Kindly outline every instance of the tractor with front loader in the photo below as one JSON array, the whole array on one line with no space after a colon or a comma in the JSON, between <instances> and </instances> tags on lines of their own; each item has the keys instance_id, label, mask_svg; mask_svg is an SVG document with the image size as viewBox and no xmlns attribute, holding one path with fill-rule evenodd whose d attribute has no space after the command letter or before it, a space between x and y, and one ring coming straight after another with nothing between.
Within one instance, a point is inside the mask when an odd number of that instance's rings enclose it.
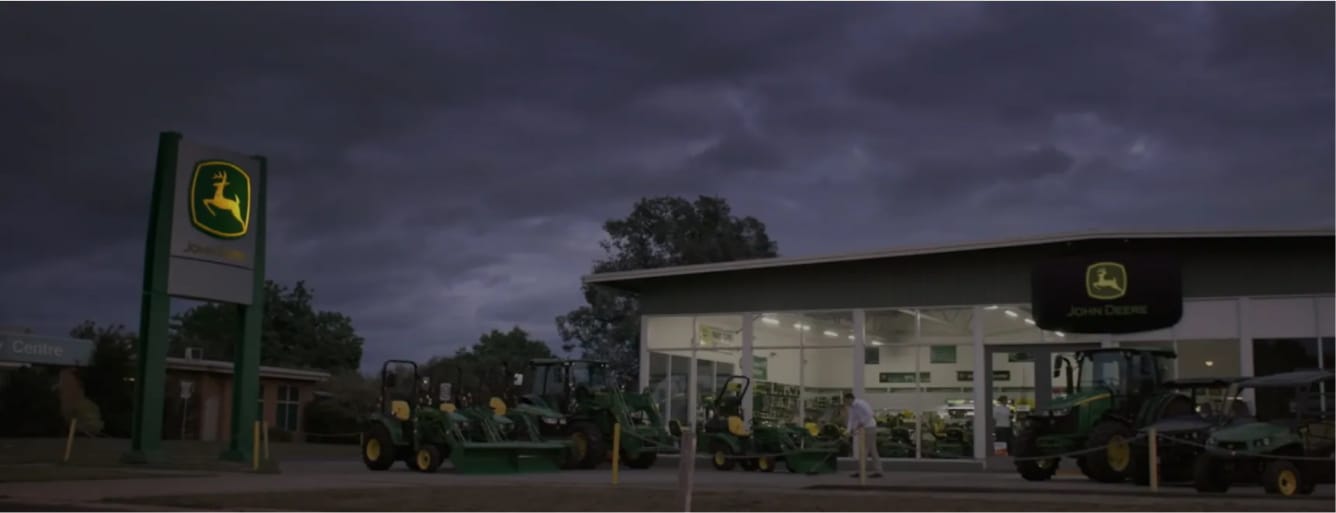
<instances>
[{"instance_id":1,"label":"tractor with front loader","mask_svg":"<svg viewBox=\"0 0 1336 513\"><path fill-rule=\"evenodd\" d=\"M1194 462L1210 432L1234 421L1234 417L1226 408L1245 406L1242 402L1230 400L1233 385L1243 379L1239 377L1209 377L1173 380L1163 384L1164 388L1188 398L1195 406L1193 410L1176 415L1164 416L1153 422L1142 421L1139 432L1148 438L1153 430L1157 437L1158 478L1160 482L1192 481ZM1129 477L1135 485L1150 485L1149 438L1132 441L1132 459ZM1143 419L1155 411L1161 402L1171 400L1174 395L1167 393L1143 405L1139 418Z\"/></svg>"},{"instance_id":2,"label":"tractor with front loader","mask_svg":"<svg viewBox=\"0 0 1336 513\"><path fill-rule=\"evenodd\" d=\"M1194 409L1191 400L1163 388L1170 360L1177 356L1173 351L1156 349L1103 348L1076 352L1074 362L1059 354L1054 360L1054 379L1065 374L1067 395L1032 413L1025 419L1015 439L1012 452L1018 472L1025 480L1042 481L1051 479L1064 456L1072 458L1085 476L1098 482L1120 482L1127 478L1132 462L1130 440L1134 439L1138 428L1161 418L1189 413ZM1142 411L1148 403L1154 407Z\"/></svg>"},{"instance_id":3,"label":"tractor with front loader","mask_svg":"<svg viewBox=\"0 0 1336 513\"><path fill-rule=\"evenodd\" d=\"M719 470L731 470L739 464L745 470L773 471L778 463L784 463L789 472L800 472L808 474L835 472L839 446L833 443L820 443L805 427L762 425L750 429L742 418L741 405L750 383L748 377L735 375L728 378L711 404L709 415L701 430L699 446L709 453L714 467Z\"/></svg>"},{"instance_id":4,"label":"tractor with front loader","mask_svg":"<svg viewBox=\"0 0 1336 513\"><path fill-rule=\"evenodd\" d=\"M659 452L672 450L673 440L664 424L656 403L646 394L628 393L616 386L608 364L602 361L588 360L535 359L528 362L523 378L517 378L517 382L528 383L525 392L517 400L520 408L532 408L536 411L551 411L561 414L560 420L540 422L537 426L541 438L567 440L573 445L565 467L588 469L597 467L602 462L610 460L615 426L620 425L620 460L633 469L649 468L655 463Z\"/></svg>"},{"instance_id":5,"label":"tractor with front loader","mask_svg":"<svg viewBox=\"0 0 1336 513\"><path fill-rule=\"evenodd\" d=\"M566 444L557 442L520 442L507 439L495 417L489 412L483 414L476 408L458 408L445 385L437 405L433 406L430 391L430 382L418 375L416 362L393 360L384 363L381 373L381 395L378 410L369 417L363 431L362 460L369 469L379 471L388 470L396 461L404 461L409 467L422 472L436 472L447 459L458 473L481 474L556 471L567 449Z\"/></svg>"}]
</instances>

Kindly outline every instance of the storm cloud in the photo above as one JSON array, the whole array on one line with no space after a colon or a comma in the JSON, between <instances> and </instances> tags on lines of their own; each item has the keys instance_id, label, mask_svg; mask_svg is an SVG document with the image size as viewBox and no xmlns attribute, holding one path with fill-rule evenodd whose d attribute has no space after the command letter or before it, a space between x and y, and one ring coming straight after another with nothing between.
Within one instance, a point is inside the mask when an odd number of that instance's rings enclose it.
<instances>
[{"instance_id":1,"label":"storm cloud","mask_svg":"<svg viewBox=\"0 0 1336 513\"><path fill-rule=\"evenodd\" d=\"M786 256L1095 229L1329 228L1334 224L1333 4L1268 2L1109 4L918 3L690 4L380 4L0 4L0 140L6 159L1 197L0 322L60 334L82 318L135 325L155 145L158 131L177 130L190 139L270 158L270 277L287 283L306 279L322 308L346 312L367 339L365 366L393 357L424 358L470 344L482 331L519 325L558 345L552 318L580 304L579 277L600 254L601 221L624 214L642 195L724 195L738 213L763 220Z\"/></svg>"}]
</instances>

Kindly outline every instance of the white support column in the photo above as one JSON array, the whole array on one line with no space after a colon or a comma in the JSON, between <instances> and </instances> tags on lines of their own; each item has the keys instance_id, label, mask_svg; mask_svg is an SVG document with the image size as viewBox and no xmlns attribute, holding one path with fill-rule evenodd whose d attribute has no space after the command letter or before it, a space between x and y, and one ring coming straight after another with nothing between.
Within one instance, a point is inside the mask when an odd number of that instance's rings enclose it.
<instances>
[{"instance_id":1,"label":"white support column","mask_svg":"<svg viewBox=\"0 0 1336 513\"><path fill-rule=\"evenodd\" d=\"M853 380L852 391L856 398L864 398L864 378L865 356L866 339L865 326L866 320L865 311L861 309L853 310L853 334L855 338L854 344L854 348L852 376Z\"/></svg>"},{"instance_id":2,"label":"white support column","mask_svg":"<svg viewBox=\"0 0 1336 513\"><path fill-rule=\"evenodd\" d=\"M649 316L640 315L639 342L639 373L638 392L645 393L649 384L651 369L650 360L651 360L648 348L649 336Z\"/></svg>"},{"instance_id":3,"label":"white support column","mask_svg":"<svg viewBox=\"0 0 1336 513\"><path fill-rule=\"evenodd\" d=\"M1250 300L1246 297L1240 297L1236 303L1236 312L1240 357L1240 375L1244 377L1252 377L1255 373L1253 356L1254 352L1250 318ZM1255 413L1256 407L1254 390L1250 388L1243 391L1243 398Z\"/></svg>"},{"instance_id":4,"label":"white support column","mask_svg":"<svg viewBox=\"0 0 1336 513\"><path fill-rule=\"evenodd\" d=\"M991 405L985 404L985 388L991 384L991 376L985 376L986 369L985 360L984 335L982 321L983 309L979 306L973 306L972 311L972 318L971 327L973 338L973 347L974 359L973 370L974 378L973 399L975 406L976 418L979 414L990 415L992 410ZM973 425L973 435L974 459L986 463L987 458L991 451L992 445L989 441L987 430L988 423L975 421Z\"/></svg>"},{"instance_id":5,"label":"white support column","mask_svg":"<svg viewBox=\"0 0 1336 513\"><path fill-rule=\"evenodd\" d=\"M697 352L701 342L700 335L700 330L697 318L693 316L692 321L692 347L689 360L688 379L686 394L687 398L687 413L689 421L688 424L693 432L695 432L697 425L698 393L697 388Z\"/></svg>"},{"instance_id":6,"label":"white support column","mask_svg":"<svg viewBox=\"0 0 1336 513\"><path fill-rule=\"evenodd\" d=\"M754 323L757 316L751 313L745 313L741 315L742 325L742 340L741 365L743 373L749 380L753 379L753 369ZM744 422L751 422L753 413L753 391L755 387L755 382L747 390L743 398L742 409Z\"/></svg>"}]
</instances>

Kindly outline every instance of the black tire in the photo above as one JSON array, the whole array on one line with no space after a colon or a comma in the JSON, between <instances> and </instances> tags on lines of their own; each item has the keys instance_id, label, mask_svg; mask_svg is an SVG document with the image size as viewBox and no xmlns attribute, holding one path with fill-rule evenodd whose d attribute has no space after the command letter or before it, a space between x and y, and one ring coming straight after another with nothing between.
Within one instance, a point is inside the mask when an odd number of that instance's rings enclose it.
<instances>
[{"instance_id":1,"label":"black tire","mask_svg":"<svg viewBox=\"0 0 1336 513\"><path fill-rule=\"evenodd\" d=\"M420 447L414 458L413 468L420 472L429 473L433 473L437 471L443 463L443 457L441 452L436 446L430 445Z\"/></svg>"},{"instance_id":2,"label":"black tire","mask_svg":"<svg viewBox=\"0 0 1336 513\"><path fill-rule=\"evenodd\" d=\"M571 439L576 441L576 447L572 463L575 468L586 469L594 469L607 458L608 450L606 441L596 425L590 422L580 422L570 426L570 433ZM578 448L583 445L583 455Z\"/></svg>"},{"instance_id":3,"label":"black tire","mask_svg":"<svg viewBox=\"0 0 1336 513\"><path fill-rule=\"evenodd\" d=\"M737 463L737 460L733 458L733 454L730 447L726 443L719 441L715 441L710 444L711 463L717 470L724 471L729 471L733 469Z\"/></svg>"},{"instance_id":4,"label":"black tire","mask_svg":"<svg viewBox=\"0 0 1336 513\"><path fill-rule=\"evenodd\" d=\"M1300 470L1298 466L1287 460L1273 460L1265 465L1262 475L1262 484L1267 494L1288 496L1299 495L1306 488L1310 494L1314 486L1311 482L1311 477Z\"/></svg>"},{"instance_id":5,"label":"black tire","mask_svg":"<svg viewBox=\"0 0 1336 513\"><path fill-rule=\"evenodd\" d=\"M657 453L649 450L643 450L634 457L626 457L624 460L629 468L636 469L647 469L653 466L657 460Z\"/></svg>"},{"instance_id":6,"label":"black tire","mask_svg":"<svg viewBox=\"0 0 1336 513\"><path fill-rule=\"evenodd\" d=\"M1194 460L1193 469L1193 476L1194 488L1200 493L1226 493L1231 486L1230 474L1223 464L1210 455L1203 453Z\"/></svg>"},{"instance_id":7,"label":"black tire","mask_svg":"<svg viewBox=\"0 0 1336 513\"><path fill-rule=\"evenodd\" d=\"M1012 456L1017 459L1014 463L1017 470L1022 477L1029 481L1046 481L1051 479L1056 472L1060 463L1060 458L1042 459L1029 459L1040 455L1037 445L1037 433L1032 429L1025 429L1015 437Z\"/></svg>"},{"instance_id":8,"label":"black tire","mask_svg":"<svg viewBox=\"0 0 1336 513\"><path fill-rule=\"evenodd\" d=\"M389 432L383 425L376 424L372 426L364 434L361 450L364 463L369 470L382 471L389 469L396 461L397 451Z\"/></svg>"},{"instance_id":9,"label":"black tire","mask_svg":"<svg viewBox=\"0 0 1336 513\"><path fill-rule=\"evenodd\" d=\"M1105 451L1096 451L1085 456L1083 468L1085 475L1094 481L1106 483L1116 483L1125 480L1131 465L1131 445L1129 441L1134 435L1133 431L1123 423L1115 420L1104 420L1095 426L1088 437L1085 448L1089 449L1108 446Z\"/></svg>"},{"instance_id":10,"label":"black tire","mask_svg":"<svg viewBox=\"0 0 1336 513\"><path fill-rule=\"evenodd\" d=\"M783 463L787 471L791 473L796 473L797 469L792 466L786 458L779 458Z\"/></svg>"}]
</instances>

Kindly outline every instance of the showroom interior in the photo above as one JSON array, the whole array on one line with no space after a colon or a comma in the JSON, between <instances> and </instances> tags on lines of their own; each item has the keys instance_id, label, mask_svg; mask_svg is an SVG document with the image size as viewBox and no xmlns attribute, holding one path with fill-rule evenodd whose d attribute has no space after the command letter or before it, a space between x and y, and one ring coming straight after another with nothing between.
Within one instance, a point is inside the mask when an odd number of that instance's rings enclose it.
<instances>
[{"instance_id":1,"label":"showroom interior","mask_svg":"<svg viewBox=\"0 0 1336 513\"><path fill-rule=\"evenodd\" d=\"M849 390L869 401L878 414L914 425L915 432L941 437L945 428L973 415L974 407L1006 396L1017 412L1043 406L1064 392L1065 378L1053 376L1051 361L1089 347L1160 347L1178 353L1167 371L1172 378L1251 376L1307 368L1332 368L1336 347L1333 295L1334 238L1330 231L1157 234L1087 234L827 257L786 258L586 276L586 282L636 294L642 305L640 386L651 393L668 419L692 426L704 421L705 406L729 376L736 374L752 378L751 399L743 403L751 421L780 423L833 422L843 426L839 397ZM1168 328L1130 333L1069 333L1039 329L1031 309L1029 270L1053 255L1130 253L1172 255L1181 266L1181 317ZM986 422L965 424L966 452L938 450L920 438L890 459L986 462L993 454L991 415ZM1285 407L1247 396L1253 407Z\"/></svg>"}]
</instances>

